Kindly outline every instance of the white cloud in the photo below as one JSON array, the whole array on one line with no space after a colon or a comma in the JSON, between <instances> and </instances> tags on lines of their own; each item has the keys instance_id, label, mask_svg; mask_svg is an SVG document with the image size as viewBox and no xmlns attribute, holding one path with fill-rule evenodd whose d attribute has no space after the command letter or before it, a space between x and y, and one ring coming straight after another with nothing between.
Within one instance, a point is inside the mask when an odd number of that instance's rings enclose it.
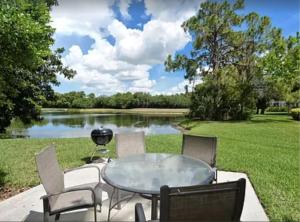
<instances>
[{"instance_id":1,"label":"white cloud","mask_svg":"<svg viewBox=\"0 0 300 222\"><path fill-rule=\"evenodd\" d=\"M59 6L53 8L51 12L52 21L51 25L56 29L56 33L70 35L74 33L81 35L99 35L99 29L107 26L114 19L114 14L111 7L114 2L115 1L89 0L84 1L80 0L59 0Z\"/></svg>"},{"instance_id":2,"label":"white cloud","mask_svg":"<svg viewBox=\"0 0 300 222\"><path fill-rule=\"evenodd\" d=\"M190 40L190 36L186 33L183 30L178 23L170 22L166 22L155 20L150 21L144 25L143 31L136 29L128 29L124 24L117 20L115 20L108 26L108 30L116 39L116 45L117 55L119 59L129 62L133 64L159 64L163 62L168 54L172 54L176 51L184 47Z\"/></svg>"},{"instance_id":3,"label":"white cloud","mask_svg":"<svg viewBox=\"0 0 300 222\"><path fill-rule=\"evenodd\" d=\"M88 0L59 0L59 7L54 7L51 13L52 19L52 25L60 35L69 35L76 34L80 36L88 36L94 40L94 43L85 55L79 45L72 45L64 59L64 63L77 71L77 74L72 81L82 84L82 89L87 89L98 94L111 94L116 92L133 91L133 92L140 91L153 92L152 88L157 84L155 80L151 79L149 72L153 65L158 64L162 64L168 54L173 54L178 50L182 49L190 40L190 36L184 32L181 26L182 21L195 13L200 2L192 1L146 1L147 14L152 15L152 20L143 25L143 30L127 28L122 22L117 20L112 9L112 4L117 3L123 18L130 19L131 14L127 13L132 0L120 1ZM105 38L111 34L115 39L115 44L113 45ZM170 91L175 91L175 88Z\"/></svg>"},{"instance_id":4,"label":"white cloud","mask_svg":"<svg viewBox=\"0 0 300 222\"><path fill-rule=\"evenodd\" d=\"M131 0L120 0L119 5L120 11L122 16L126 19L131 19L131 17L129 13L128 12L129 7L131 3Z\"/></svg>"},{"instance_id":5,"label":"white cloud","mask_svg":"<svg viewBox=\"0 0 300 222\"><path fill-rule=\"evenodd\" d=\"M204 1L205 0L145 0L146 14L151 15L156 19L163 21L182 22L194 15L199 8L200 7L200 3Z\"/></svg>"},{"instance_id":6,"label":"white cloud","mask_svg":"<svg viewBox=\"0 0 300 222\"><path fill-rule=\"evenodd\" d=\"M185 93L186 92L185 88L187 84L188 88L188 91L191 92L195 86L203 82L202 81L201 79L196 79L195 81L191 82L188 80L184 80L176 85L172 87L169 89L162 91L157 91L152 94L164 94L169 95L181 93Z\"/></svg>"},{"instance_id":7,"label":"white cloud","mask_svg":"<svg viewBox=\"0 0 300 222\"><path fill-rule=\"evenodd\" d=\"M64 58L66 59L64 59L67 64L71 65L80 63L82 58L83 54L80 47L77 45L73 45L69 50L69 54Z\"/></svg>"},{"instance_id":8,"label":"white cloud","mask_svg":"<svg viewBox=\"0 0 300 222\"><path fill-rule=\"evenodd\" d=\"M171 94L185 92L185 87L187 84L188 88L188 91L191 92L195 86L203 82L202 81L201 79L195 79L195 80L191 82L188 80L184 80L177 85L171 88L170 90Z\"/></svg>"},{"instance_id":9,"label":"white cloud","mask_svg":"<svg viewBox=\"0 0 300 222\"><path fill-rule=\"evenodd\" d=\"M82 89L94 90L97 94L112 94L118 92L124 92L128 90L133 91L145 91L149 92L156 82L149 79L149 70L152 66L144 65L133 65L122 61L114 60L114 54L100 54L97 48L90 50L88 54L84 55L83 54L79 46L74 45L69 49L69 53L63 60L66 65L68 65L77 71L77 75L71 80L82 84ZM108 48L103 51L109 52ZM113 47L108 44L107 47Z\"/></svg>"}]
</instances>

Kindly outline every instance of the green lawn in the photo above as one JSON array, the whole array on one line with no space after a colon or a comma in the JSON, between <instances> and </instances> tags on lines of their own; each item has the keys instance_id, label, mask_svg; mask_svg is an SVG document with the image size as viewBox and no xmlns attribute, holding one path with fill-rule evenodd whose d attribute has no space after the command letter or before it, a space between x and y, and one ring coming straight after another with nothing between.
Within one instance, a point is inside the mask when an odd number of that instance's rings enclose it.
<instances>
[{"instance_id":1,"label":"green lawn","mask_svg":"<svg viewBox=\"0 0 300 222\"><path fill-rule=\"evenodd\" d=\"M256 116L251 121L237 122L208 122L200 121L186 122L183 124L191 129L191 134L213 135L217 135L219 139L217 158L217 164L219 169L244 172L248 174L271 220L299 221L300 217L299 203L300 195L299 164L300 160L299 149L299 134L300 130L299 123L284 115L266 115L264 116ZM34 186L39 183L35 167L34 158L33 154L39 151L43 147L51 143L56 143L59 161L64 169L82 165L89 156L94 145L89 138L77 138L75 139L14 139L0 140L0 183L11 186L18 187ZM147 148L148 152L172 152L176 153L180 152L181 139L180 135L147 136ZM113 151L114 142L108 145Z\"/></svg>"},{"instance_id":2,"label":"green lawn","mask_svg":"<svg viewBox=\"0 0 300 222\"><path fill-rule=\"evenodd\" d=\"M218 136L219 140L217 155L217 163L218 167L225 170L238 171L247 173L260 199L268 214L272 220L300 221L300 196L299 165L300 161L299 144L300 127L298 122L291 120L291 117L283 115L267 115L263 116L257 116L250 121L242 122L205 122L195 121L183 124L191 128L191 134L214 135Z\"/></svg>"}]
</instances>

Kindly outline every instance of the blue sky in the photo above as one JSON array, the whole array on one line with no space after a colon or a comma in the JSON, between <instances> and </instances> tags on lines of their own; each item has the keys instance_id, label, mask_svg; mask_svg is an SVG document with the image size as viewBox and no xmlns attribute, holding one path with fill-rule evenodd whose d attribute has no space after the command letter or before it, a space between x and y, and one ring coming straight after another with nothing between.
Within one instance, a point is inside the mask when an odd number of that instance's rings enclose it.
<instances>
[{"instance_id":1,"label":"blue sky","mask_svg":"<svg viewBox=\"0 0 300 222\"><path fill-rule=\"evenodd\" d=\"M99 95L130 91L133 92L142 91L154 94L167 93L179 93L184 91L184 86L187 82L184 78L184 72L180 71L173 73L169 73L164 70L164 60L168 54L183 53L188 53L191 47L190 36L184 32L180 26L182 22L194 14L202 1L197 0L117 0L113 1L95 0L65 0L59 2L59 6L55 7L51 13L52 17L52 26L56 28L54 49L62 46L66 50L63 55L64 63L78 72L73 80L68 80L58 77L62 84L54 89L59 92L82 91ZM239 12L243 14L253 11L270 17L274 26L281 28L285 36L295 35L299 28L299 16L300 4L298 0L245 0L245 9Z\"/></svg>"}]
</instances>

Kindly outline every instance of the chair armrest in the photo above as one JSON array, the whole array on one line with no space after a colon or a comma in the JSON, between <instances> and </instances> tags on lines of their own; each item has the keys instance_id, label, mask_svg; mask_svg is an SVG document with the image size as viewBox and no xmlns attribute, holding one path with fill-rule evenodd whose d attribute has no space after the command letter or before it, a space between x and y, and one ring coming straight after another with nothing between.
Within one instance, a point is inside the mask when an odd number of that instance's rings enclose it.
<instances>
[{"instance_id":1,"label":"chair armrest","mask_svg":"<svg viewBox=\"0 0 300 222\"><path fill-rule=\"evenodd\" d=\"M146 222L146 220L143 207L141 203L137 203L135 206L135 222Z\"/></svg>"},{"instance_id":2,"label":"chair armrest","mask_svg":"<svg viewBox=\"0 0 300 222\"><path fill-rule=\"evenodd\" d=\"M79 168L68 169L63 172L66 173L78 170L89 168L96 168L98 172L99 183L100 181L101 183L101 174L100 169L96 166L90 165L86 165L88 166L77 167Z\"/></svg>"}]
</instances>

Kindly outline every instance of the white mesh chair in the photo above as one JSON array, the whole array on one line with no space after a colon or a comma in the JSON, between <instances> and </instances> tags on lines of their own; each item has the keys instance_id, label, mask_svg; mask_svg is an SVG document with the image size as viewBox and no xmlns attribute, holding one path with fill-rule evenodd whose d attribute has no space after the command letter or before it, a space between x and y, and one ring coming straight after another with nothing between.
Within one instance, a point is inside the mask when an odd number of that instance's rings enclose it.
<instances>
[{"instance_id":1,"label":"white mesh chair","mask_svg":"<svg viewBox=\"0 0 300 222\"><path fill-rule=\"evenodd\" d=\"M182 150L182 154L204 161L212 167L215 172L215 181L217 181L217 176L216 159L217 139L217 137L198 136L192 135L183 134Z\"/></svg>"},{"instance_id":2,"label":"white mesh chair","mask_svg":"<svg viewBox=\"0 0 300 222\"><path fill-rule=\"evenodd\" d=\"M125 133L115 134L116 148L116 152L117 158L120 158L136 154L142 154L146 152L145 141L145 134L142 130L141 132L135 132Z\"/></svg>"},{"instance_id":3,"label":"white mesh chair","mask_svg":"<svg viewBox=\"0 0 300 222\"><path fill-rule=\"evenodd\" d=\"M55 215L55 220L58 220L60 216L60 213L73 210L94 207L94 220L97 221L97 217L96 212L97 205L99 205L101 210L102 198L102 185L100 178L100 171L98 167L94 166L86 166L66 171L66 172L88 168L93 168L97 170L99 176L99 180L98 182L80 185L75 187L65 188L64 181L64 172L60 168L57 159L55 151L55 147L52 145L39 152L36 156L36 160L37 168L41 182L46 192L46 195L41 197L43 200L44 217L44 221L48 221L48 217L51 215Z\"/></svg>"}]
</instances>

